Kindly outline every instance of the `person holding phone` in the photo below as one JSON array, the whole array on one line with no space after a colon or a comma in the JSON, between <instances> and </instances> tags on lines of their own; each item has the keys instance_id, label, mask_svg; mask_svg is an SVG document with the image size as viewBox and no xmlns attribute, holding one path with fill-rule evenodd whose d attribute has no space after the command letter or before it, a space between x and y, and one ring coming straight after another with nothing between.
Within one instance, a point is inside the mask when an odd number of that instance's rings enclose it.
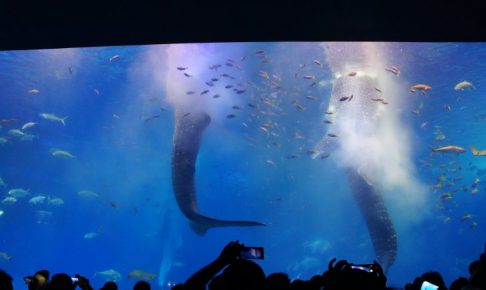
<instances>
[{"instance_id":1,"label":"person holding phone","mask_svg":"<svg viewBox=\"0 0 486 290\"><path fill-rule=\"evenodd\" d=\"M265 275L261 267L247 258L252 258L263 259L263 248L259 247L246 247L238 241L232 241L226 245L219 256L213 261L191 276L185 283L185 289L198 290L205 290L207 285L211 288L217 284L221 286L224 285L224 289L241 290L245 289L258 290L263 289L265 280ZM216 274L224 269L223 273L217 276Z\"/></svg>"},{"instance_id":2,"label":"person holding phone","mask_svg":"<svg viewBox=\"0 0 486 290\"><path fill-rule=\"evenodd\" d=\"M387 279L381 266L375 261L371 264L352 264L345 260L342 260L334 264L336 257L329 262L327 271L322 275L322 282L325 289L342 290L382 290L386 289L386 283Z\"/></svg>"},{"instance_id":3,"label":"person holding phone","mask_svg":"<svg viewBox=\"0 0 486 290\"><path fill-rule=\"evenodd\" d=\"M431 271L423 274L419 277L416 277L413 283L408 283L410 284L405 285L405 290L447 290L447 288L443 279L440 273L438 272Z\"/></svg>"}]
</instances>

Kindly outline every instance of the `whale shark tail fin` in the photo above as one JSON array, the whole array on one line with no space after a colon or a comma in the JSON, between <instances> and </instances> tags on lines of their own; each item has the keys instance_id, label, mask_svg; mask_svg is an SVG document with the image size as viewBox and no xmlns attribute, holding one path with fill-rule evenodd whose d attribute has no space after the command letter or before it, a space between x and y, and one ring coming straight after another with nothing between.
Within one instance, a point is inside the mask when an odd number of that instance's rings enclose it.
<instances>
[{"instance_id":1,"label":"whale shark tail fin","mask_svg":"<svg viewBox=\"0 0 486 290\"><path fill-rule=\"evenodd\" d=\"M334 151L338 148L338 144L337 141L330 137L326 135L325 137L320 140L318 144L314 147L316 151L316 153L312 155L312 159L321 158L328 155L330 152Z\"/></svg>"},{"instance_id":2,"label":"whale shark tail fin","mask_svg":"<svg viewBox=\"0 0 486 290\"><path fill-rule=\"evenodd\" d=\"M190 220L190 226L196 234L200 235L204 235L210 228L217 227L238 227L259 226L266 226L264 223L252 221L237 221L221 220L208 217L199 214Z\"/></svg>"},{"instance_id":3,"label":"whale shark tail fin","mask_svg":"<svg viewBox=\"0 0 486 290\"><path fill-rule=\"evenodd\" d=\"M201 236L205 235L205 234L210 227L207 224L190 221L190 226L193 231L198 235Z\"/></svg>"}]
</instances>

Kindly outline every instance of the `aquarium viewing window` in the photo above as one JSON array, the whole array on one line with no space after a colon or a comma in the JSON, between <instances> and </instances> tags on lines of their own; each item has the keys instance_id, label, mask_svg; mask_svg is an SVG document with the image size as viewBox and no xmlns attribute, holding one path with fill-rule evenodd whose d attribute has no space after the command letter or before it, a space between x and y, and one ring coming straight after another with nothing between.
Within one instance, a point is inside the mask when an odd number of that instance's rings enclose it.
<instances>
[{"instance_id":1,"label":"aquarium viewing window","mask_svg":"<svg viewBox=\"0 0 486 290\"><path fill-rule=\"evenodd\" d=\"M486 100L482 97L485 90L486 43L310 42L247 42L94 47L13 51L0 51L0 268L13 275L15 289L25 289L23 278L41 269L86 276L97 290L107 281L116 281L121 289L131 289L137 280L147 280L154 289L167 289L188 279L196 271L216 258L227 243L236 240L253 247L244 256L255 259L267 274L284 271L292 279L308 279L327 270L328 262L335 257L359 264L378 262L387 274L389 286L401 287L428 270L441 272L448 285L459 276L467 277L469 264L483 252L485 239L486 179Z\"/></svg>"}]
</instances>

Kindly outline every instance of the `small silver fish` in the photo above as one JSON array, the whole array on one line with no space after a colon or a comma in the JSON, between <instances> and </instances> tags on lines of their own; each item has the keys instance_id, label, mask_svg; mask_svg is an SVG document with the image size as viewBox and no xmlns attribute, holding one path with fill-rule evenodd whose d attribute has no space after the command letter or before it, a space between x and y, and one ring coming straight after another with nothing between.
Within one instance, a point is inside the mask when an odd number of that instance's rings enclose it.
<instances>
[{"instance_id":1,"label":"small silver fish","mask_svg":"<svg viewBox=\"0 0 486 290\"><path fill-rule=\"evenodd\" d=\"M32 127L36 125L38 123L33 122L29 122L27 123L26 123L22 126L22 130L25 130Z\"/></svg>"},{"instance_id":2,"label":"small silver fish","mask_svg":"<svg viewBox=\"0 0 486 290\"><path fill-rule=\"evenodd\" d=\"M119 59L120 57L120 55L115 55L109 58L110 63L111 62Z\"/></svg>"}]
</instances>

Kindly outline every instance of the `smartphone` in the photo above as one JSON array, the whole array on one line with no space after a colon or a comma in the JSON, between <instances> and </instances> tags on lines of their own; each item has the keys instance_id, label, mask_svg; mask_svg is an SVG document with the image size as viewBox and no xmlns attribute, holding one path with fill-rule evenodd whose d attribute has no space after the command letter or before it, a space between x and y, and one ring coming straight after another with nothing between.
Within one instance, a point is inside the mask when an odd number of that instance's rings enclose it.
<instances>
[{"instance_id":1,"label":"smartphone","mask_svg":"<svg viewBox=\"0 0 486 290\"><path fill-rule=\"evenodd\" d=\"M240 257L242 258L249 259L264 259L264 248L262 247L243 247L240 253Z\"/></svg>"},{"instance_id":2,"label":"smartphone","mask_svg":"<svg viewBox=\"0 0 486 290\"><path fill-rule=\"evenodd\" d=\"M75 283L79 281L80 280L76 277L72 277L71 279L73 283Z\"/></svg>"},{"instance_id":3,"label":"smartphone","mask_svg":"<svg viewBox=\"0 0 486 290\"><path fill-rule=\"evenodd\" d=\"M373 272L375 271L375 266L372 264L362 264L360 265L351 265L351 269L357 269L372 273Z\"/></svg>"},{"instance_id":4,"label":"smartphone","mask_svg":"<svg viewBox=\"0 0 486 290\"><path fill-rule=\"evenodd\" d=\"M439 287L438 286L431 283L427 281L424 281L421 286L420 290L437 290Z\"/></svg>"}]
</instances>

